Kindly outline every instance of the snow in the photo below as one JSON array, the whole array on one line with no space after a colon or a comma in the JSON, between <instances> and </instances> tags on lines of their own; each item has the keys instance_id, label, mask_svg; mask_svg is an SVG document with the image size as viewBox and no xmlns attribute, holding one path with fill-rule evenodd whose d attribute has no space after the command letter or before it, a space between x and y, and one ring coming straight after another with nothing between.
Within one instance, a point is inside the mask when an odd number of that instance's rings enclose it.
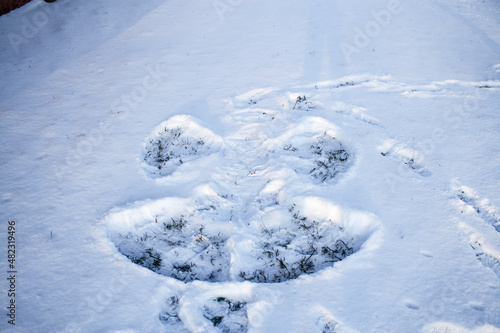
<instances>
[{"instance_id":1,"label":"snow","mask_svg":"<svg viewBox=\"0 0 500 333\"><path fill-rule=\"evenodd\" d=\"M499 180L500 8L495 0L427 1L194 1L57 1L51 4L36 0L0 18L0 127L1 241L7 245L7 221L16 221L16 326L7 323L7 259L1 260L1 332L500 332L500 195Z\"/></svg>"}]
</instances>

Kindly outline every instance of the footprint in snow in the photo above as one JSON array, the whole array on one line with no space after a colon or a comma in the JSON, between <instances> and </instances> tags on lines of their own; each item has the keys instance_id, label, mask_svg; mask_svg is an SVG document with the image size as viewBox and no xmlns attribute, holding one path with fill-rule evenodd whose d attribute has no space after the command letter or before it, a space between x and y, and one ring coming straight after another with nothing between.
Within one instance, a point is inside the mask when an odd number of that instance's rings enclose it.
<instances>
[{"instance_id":1,"label":"footprint in snow","mask_svg":"<svg viewBox=\"0 0 500 333\"><path fill-rule=\"evenodd\" d=\"M415 173L421 176L426 177L433 175L425 166L424 159L419 152L413 149L409 148L402 144L397 143L393 140L387 140L383 145L379 147L379 151L381 155L385 157L389 157L395 161L405 166L410 170Z\"/></svg>"},{"instance_id":2,"label":"footprint in snow","mask_svg":"<svg viewBox=\"0 0 500 333\"><path fill-rule=\"evenodd\" d=\"M469 187L461 185L456 182L451 185L452 197L461 214L469 214L469 216L477 216L488 225L494 227L497 232L500 232L500 210L496 207L486 198L482 197L475 191ZM500 279L500 258L499 251L489 244L481 233L473 228L468 224L463 223L460 227L468 234L470 247L474 252L477 260L486 267L492 270Z\"/></svg>"},{"instance_id":3,"label":"footprint in snow","mask_svg":"<svg viewBox=\"0 0 500 333\"><path fill-rule=\"evenodd\" d=\"M452 185L452 191L456 193L456 197L463 203L461 211L464 212L472 212L476 214L485 222L492 225L498 233L500 230L500 210L496 207L486 198L480 196L477 192L470 188L466 186L460 185L456 183Z\"/></svg>"},{"instance_id":4,"label":"footprint in snow","mask_svg":"<svg viewBox=\"0 0 500 333\"><path fill-rule=\"evenodd\" d=\"M411 300L406 300L404 303L407 308L414 310L419 310L420 308L420 306L415 302Z\"/></svg>"},{"instance_id":5,"label":"footprint in snow","mask_svg":"<svg viewBox=\"0 0 500 333\"><path fill-rule=\"evenodd\" d=\"M321 333L358 333L357 331L353 330L342 323L332 315L329 311L324 308L320 306L315 306L312 311L315 317L314 321L316 326Z\"/></svg>"},{"instance_id":6,"label":"footprint in snow","mask_svg":"<svg viewBox=\"0 0 500 333\"><path fill-rule=\"evenodd\" d=\"M243 333L248 331L247 303L243 301L234 300L221 296L206 302L203 309L203 316L209 321L221 332L226 333Z\"/></svg>"},{"instance_id":7,"label":"footprint in snow","mask_svg":"<svg viewBox=\"0 0 500 333\"><path fill-rule=\"evenodd\" d=\"M236 299L232 297L219 296L205 301L200 314L195 320L200 322L205 328L211 328L210 332L233 333L244 333L248 331L247 301L240 299ZM185 305L178 295L167 297L159 315L159 319L161 323L168 327L169 331L182 332L191 332L185 326L183 321L180 317L179 313L182 307ZM195 316L198 314L190 313L188 316Z\"/></svg>"},{"instance_id":8,"label":"footprint in snow","mask_svg":"<svg viewBox=\"0 0 500 333\"><path fill-rule=\"evenodd\" d=\"M478 260L486 267L490 268L500 279L500 259L496 256L488 245L479 239L476 239L477 235L471 237L470 245L475 253L477 261Z\"/></svg>"}]
</instances>

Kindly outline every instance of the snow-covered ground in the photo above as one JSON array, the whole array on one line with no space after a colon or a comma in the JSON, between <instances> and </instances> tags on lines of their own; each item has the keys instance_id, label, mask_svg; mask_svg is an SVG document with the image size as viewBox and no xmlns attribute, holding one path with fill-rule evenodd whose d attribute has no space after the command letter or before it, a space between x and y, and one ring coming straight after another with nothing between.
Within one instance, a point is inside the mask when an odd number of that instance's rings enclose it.
<instances>
[{"instance_id":1,"label":"snow-covered ground","mask_svg":"<svg viewBox=\"0 0 500 333\"><path fill-rule=\"evenodd\" d=\"M52 4L37 0L0 18L0 134L1 232L1 332L435 332L500 332L500 55L500 2L495 0L383 1L256 1L242 0L58 1ZM15 221L16 255L15 298L9 295L8 222ZM15 326L8 323L10 300L15 299Z\"/></svg>"}]
</instances>

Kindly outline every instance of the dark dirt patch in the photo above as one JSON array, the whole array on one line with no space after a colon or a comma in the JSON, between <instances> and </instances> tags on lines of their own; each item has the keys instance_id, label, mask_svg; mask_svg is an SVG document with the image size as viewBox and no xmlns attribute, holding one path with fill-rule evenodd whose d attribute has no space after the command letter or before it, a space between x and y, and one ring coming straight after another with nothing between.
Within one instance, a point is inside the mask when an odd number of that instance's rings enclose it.
<instances>
[{"instance_id":1,"label":"dark dirt patch","mask_svg":"<svg viewBox=\"0 0 500 333\"><path fill-rule=\"evenodd\" d=\"M10 11L20 7L29 2L31 1L29 0L4 0L0 2L0 15L6 14L6 13L10 12Z\"/></svg>"}]
</instances>

